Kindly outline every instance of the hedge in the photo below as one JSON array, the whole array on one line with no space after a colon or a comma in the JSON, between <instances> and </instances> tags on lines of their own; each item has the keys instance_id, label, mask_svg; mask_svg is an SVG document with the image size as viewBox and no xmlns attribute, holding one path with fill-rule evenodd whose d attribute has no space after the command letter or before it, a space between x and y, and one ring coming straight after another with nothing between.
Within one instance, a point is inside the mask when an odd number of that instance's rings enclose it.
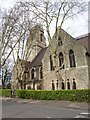
<instances>
[{"instance_id":1,"label":"hedge","mask_svg":"<svg viewBox=\"0 0 90 120\"><path fill-rule=\"evenodd\" d=\"M3 89L1 90L0 88L0 92L1 94L0 95L7 97L11 97L11 89Z\"/></svg>"},{"instance_id":2,"label":"hedge","mask_svg":"<svg viewBox=\"0 0 90 120\"><path fill-rule=\"evenodd\" d=\"M90 102L90 89L88 90L89 89L85 89L83 90L16 90L16 96L19 98L28 99L43 100L59 100L70 101L85 102ZM11 97L11 89L3 89L2 92L2 96Z\"/></svg>"},{"instance_id":3,"label":"hedge","mask_svg":"<svg viewBox=\"0 0 90 120\"><path fill-rule=\"evenodd\" d=\"M30 99L45 100L61 100L70 101L85 102L90 102L90 90L54 90L56 91L52 90L54 91L46 90L36 90L38 91L34 90L17 90L16 93L19 98Z\"/></svg>"}]
</instances>

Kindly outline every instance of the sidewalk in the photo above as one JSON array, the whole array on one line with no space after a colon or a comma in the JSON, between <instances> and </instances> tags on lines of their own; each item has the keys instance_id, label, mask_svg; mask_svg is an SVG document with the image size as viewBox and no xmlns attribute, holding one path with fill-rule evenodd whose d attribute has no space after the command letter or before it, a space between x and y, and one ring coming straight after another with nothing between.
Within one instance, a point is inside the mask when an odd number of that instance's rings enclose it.
<instances>
[{"instance_id":1,"label":"sidewalk","mask_svg":"<svg viewBox=\"0 0 90 120\"><path fill-rule=\"evenodd\" d=\"M68 108L69 110L70 108L74 109L87 110L89 109L89 104L84 102L76 102L66 101L52 100L36 100L26 99L16 98L4 97L0 97L0 100L8 101L9 102L10 101L15 102L22 103L26 104L24 103L37 104L49 106L56 107Z\"/></svg>"}]
</instances>

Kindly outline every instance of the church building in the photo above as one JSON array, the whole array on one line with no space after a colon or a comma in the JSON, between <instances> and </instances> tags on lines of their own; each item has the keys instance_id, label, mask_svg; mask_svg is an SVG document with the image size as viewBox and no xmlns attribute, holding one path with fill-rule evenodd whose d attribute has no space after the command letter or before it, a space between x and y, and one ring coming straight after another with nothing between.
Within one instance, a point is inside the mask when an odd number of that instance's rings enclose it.
<instances>
[{"instance_id":1,"label":"church building","mask_svg":"<svg viewBox=\"0 0 90 120\"><path fill-rule=\"evenodd\" d=\"M59 90L64 89L62 90L81 89L88 89L89 85L90 75L90 59L89 38L89 34L76 38L74 38L65 31L62 29L58 27L57 38L54 33L51 43L47 48L46 43L46 41L44 36L44 32L41 26L37 25L36 26L32 28L30 32L30 36L27 41L26 47L26 51L27 51L32 48L32 50L30 54L27 52L28 56L29 56L27 60L22 60L18 57L17 59L18 63L18 70L19 72L22 66L24 67L24 68L22 77L20 78L17 77L16 67L14 65L13 72L13 80L12 84L15 89L25 89L44 90Z\"/></svg>"}]
</instances>

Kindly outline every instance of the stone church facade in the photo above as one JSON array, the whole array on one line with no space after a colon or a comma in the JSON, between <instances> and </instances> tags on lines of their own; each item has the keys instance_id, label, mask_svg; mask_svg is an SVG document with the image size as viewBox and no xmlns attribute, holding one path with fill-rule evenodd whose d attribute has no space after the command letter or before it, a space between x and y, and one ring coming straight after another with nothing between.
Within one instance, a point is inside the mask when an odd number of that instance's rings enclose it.
<instances>
[{"instance_id":1,"label":"stone church facade","mask_svg":"<svg viewBox=\"0 0 90 120\"><path fill-rule=\"evenodd\" d=\"M31 34L28 40L27 41L26 52L29 48L29 44L30 45L34 46L30 55L27 61L21 60L18 57L18 60L22 62L19 62L18 63L18 69L20 69L21 63L24 65L25 69L23 73L23 76L21 80L17 80L18 81L17 84L13 83L14 87L16 84L16 89L32 89L39 90L37 89L47 90L51 90L70 89L86 89L89 87L90 73L90 52L88 44L88 35L83 36L79 38L74 38L62 29L58 28L58 36L56 39L55 35L53 36L51 44L47 47L46 48L44 33L42 28L38 25L37 25L31 29ZM13 79L15 82L17 78L16 75L15 71L16 71L14 67L13 72Z\"/></svg>"},{"instance_id":2,"label":"stone church facade","mask_svg":"<svg viewBox=\"0 0 90 120\"><path fill-rule=\"evenodd\" d=\"M43 82L43 89L53 89L57 90L58 89L85 89L89 87L90 73L90 57L89 50L87 45L88 45L88 37L86 36L82 37L84 38L80 38L82 41L77 40L75 39L63 30L62 29L58 29L58 40L56 41L55 37L53 37L51 46L49 47L48 47L43 59L43 77L44 75ZM52 54L52 51L54 47L55 45L57 49L56 54L56 58L57 60L55 64L54 60L55 61ZM51 66L55 66L56 63L58 67L61 67L58 72L58 76L55 72L56 71L52 69ZM83 39L85 39L84 37L87 37L85 43L87 42L86 46L83 42ZM54 88L53 88L53 84L54 84ZM52 60L50 60L51 58ZM49 62L51 61L51 63Z\"/></svg>"}]
</instances>

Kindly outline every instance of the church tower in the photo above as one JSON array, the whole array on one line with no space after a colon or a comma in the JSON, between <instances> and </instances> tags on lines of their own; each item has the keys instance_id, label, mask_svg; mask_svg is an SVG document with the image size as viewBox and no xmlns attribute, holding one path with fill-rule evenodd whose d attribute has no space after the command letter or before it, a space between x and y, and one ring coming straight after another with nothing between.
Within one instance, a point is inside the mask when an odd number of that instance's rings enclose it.
<instances>
[{"instance_id":1,"label":"church tower","mask_svg":"<svg viewBox=\"0 0 90 120\"><path fill-rule=\"evenodd\" d=\"M33 28L31 28L29 37L26 44L26 51L28 59L27 60L31 62L36 56L40 51L41 49L46 47L45 39L44 34L43 28L39 25L34 26Z\"/></svg>"}]
</instances>

